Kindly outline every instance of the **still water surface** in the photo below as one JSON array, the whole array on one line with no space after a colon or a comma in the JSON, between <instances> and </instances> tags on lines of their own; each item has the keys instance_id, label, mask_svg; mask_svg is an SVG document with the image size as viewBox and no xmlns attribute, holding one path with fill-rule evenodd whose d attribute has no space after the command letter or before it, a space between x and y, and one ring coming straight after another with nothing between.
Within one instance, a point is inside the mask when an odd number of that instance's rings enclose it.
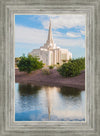
<instances>
[{"instance_id":1,"label":"still water surface","mask_svg":"<svg viewBox=\"0 0 100 136\"><path fill-rule=\"evenodd\" d=\"M22 84L16 83L15 86L15 121L85 121L85 93L84 89L83 91L78 89L66 87L58 87L40 86L36 86L29 84Z\"/></svg>"}]
</instances>

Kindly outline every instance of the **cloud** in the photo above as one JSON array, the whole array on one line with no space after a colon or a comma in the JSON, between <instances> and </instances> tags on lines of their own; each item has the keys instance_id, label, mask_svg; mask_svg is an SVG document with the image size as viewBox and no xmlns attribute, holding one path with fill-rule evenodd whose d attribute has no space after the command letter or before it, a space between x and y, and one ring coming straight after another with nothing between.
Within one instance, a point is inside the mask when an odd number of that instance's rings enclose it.
<instances>
[{"instance_id":1,"label":"cloud","mask_svg":"<svg viewBox=\"0 0 100 136\"><path fill-rule=\"evenodd\" d=\"M48 31L34 28L30 28L22 26L15 25L15 42L18 43L32 44L36 47L33 47L33 48L37 47L35 45L35 44L41 46L43 46L47 39L48 33ZM74 39L76 38L72 39L66 39L66 37L64 37L64 34L60 32L56 31L53 33L53 37L55 44L56 42L56 45L60 47L64 47L67 48L67 46L76 46L85 47L85 42L82 38L78 39L80 38L76 39L78 38ZM27 46L26 44L25 46Z\"/></svg>"},{"instance_id":2,"label":"cloud","mask_svg":"<svg viewBox=\"0 0 100 136\"><path fill-rule=\"evenodd\" d=\"M80 14L82 15L78 14L66 14L68 15L64 15L56 16L50 15L51 20L52 24L52 28L55 29L64 28L67 27L65 28L70 28L78 26L85 26L86 22L86 18L85 15ZM44 19L43 21L42 19L42 23L44 27L44 28L48 29L49 23L49 21Z\"/></svg>"},{"instance_id":3,"label":"cloud","mask_svg":"<svg viewBox=\"0 0 100 136\"><path fill-rule=\"evenodd\" d=\"M85 35L85 31L81 31L81 34L84 35Z\"/></svg>"},{"instance_id":4,"label":"cloud","mask_svg":"<svg viewBox=\"0 0 100 136\"><path fill-rule=\"evenodd\" d=\"M71 47L75 46L73 47L78 46L85 48L85 40L81 39L54 39L55 42L57 46L61 47L65 47L65 48L70 46Z\"/></svg>"},{"instance_id":5,"label":"cloud","mask_svg":"<svg viewBox=\"0 0 100 136\"><path fill-rule=\"evenodd\" d=\"M71 33L69 32L65 34L69 37L74 37L72 38L77 37L81 37L81 34L77 33Z\"/></svg>"},{"instance_id":6,"label":"cloud","mask_svg":"<svg viewBox=\"0 0 100 136\"><path fill-rule=\"evenodd\" d=\"M38 44L36 43L40 44L44 43L46 41L47 37L47 31L38 29L32 28L21 26L15 25L15 42L22 43L32 43L36 44L34 43Z\"/></svg>"}]
</instances>

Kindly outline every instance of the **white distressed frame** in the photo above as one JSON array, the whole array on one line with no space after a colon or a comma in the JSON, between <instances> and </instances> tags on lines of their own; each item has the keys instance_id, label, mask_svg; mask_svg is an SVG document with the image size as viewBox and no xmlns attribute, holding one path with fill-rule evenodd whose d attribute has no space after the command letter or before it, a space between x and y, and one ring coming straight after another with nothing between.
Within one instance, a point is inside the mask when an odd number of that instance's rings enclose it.
<instances>
[{"instance_id":1,"label":"white distressed frame","mask_svg":"<svg viewBox=\"0 0 100 136\"><path fill-rule=\"evenodd\" d=\"M99 69L100 63L99 59L100 55L100 19L100 0L63 0L27 0L16 0L18 1L10 0L0 0L0 56L0 110L0 132L1 136L3 135L16 136L18 135L23 136L23 135L28 136L32 135L37 136L49 136L54 135L61 136L59 135L66 136L100 136L100 121L99 117L100 113L100 88L100 71ZM82 14L86 14L86 20L87 18L86 27L86 62L85 79L86 101L86 122L82 122L54 121L42 121L20 122L14 121L14 91L15 87L14 86L15 80L14 57L14 49L15 51L14 42L14 15L17 14L69 14L67 13Z\"/></svg>"}]
</instances>

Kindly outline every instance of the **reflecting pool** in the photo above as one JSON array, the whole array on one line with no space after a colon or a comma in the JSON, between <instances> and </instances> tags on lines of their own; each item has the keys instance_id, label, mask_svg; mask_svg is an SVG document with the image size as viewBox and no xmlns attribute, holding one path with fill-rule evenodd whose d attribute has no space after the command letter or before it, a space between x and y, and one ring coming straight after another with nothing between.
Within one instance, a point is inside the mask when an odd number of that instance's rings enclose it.
<instances>
[{"instance_id":1,"label":"reflecting pool","mask_svg":"<svg viewBox=\"0 0 100 136\"><path fill-rule=\"evenodd\" d=\"M85 91L74 88L66 87L55 87L45 86L35 86L31 84L22 84L16 83L15 86L15 121L85 121Z\"/></svg>"}]
</instances>

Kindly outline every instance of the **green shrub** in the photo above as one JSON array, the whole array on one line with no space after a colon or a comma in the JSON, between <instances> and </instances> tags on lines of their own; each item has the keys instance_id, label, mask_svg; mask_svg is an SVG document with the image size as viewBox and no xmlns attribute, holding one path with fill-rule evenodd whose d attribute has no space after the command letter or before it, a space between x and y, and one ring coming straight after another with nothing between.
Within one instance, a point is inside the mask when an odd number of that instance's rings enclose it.
<instances>
[{"instance_id":1,"label":"green shrub","mask_svg":"<svg viewBox=\"0 0 100 136\"><path fill-rule=\"evenodd\" d=\"M85 58L81 58L83 57L75 59L70 60L70 62L76 62L78 65L80 70L84 70L85 68Z\"/></svg>"},{"instance_id":2,"label":"green shrub","mask_svg":"<svg viewBox=\"0 0 100 136\"><path fill-rule=\"evenodd\" d=\"M59 65L59 62L57 62L57 65Z\"/></svg>"},{"instance_id":3,"label":"green shrub","mask_svg":"<svg viewBox=\"0 0 100 136\"><path fill-rule=\"evenodd\" d=\"M81 70L85 69L85 58L77 58L79 59L74 59L69 61L68 63L64 63L61 67L59 67L57 71L63 76L66 77L70 77L77 76L80 72Z\"/></svg>"},{"instance_id":4,"label":"green shrub","mask_svg":"<svg viewBox=\"0 0 100 136\"><path fill-rule=\"evenodd\" d=\"M49 65L49 69L53 69L55 67L51 65L50 67Z\"/></svg>"},{"instance_id":5,"label":"green shrub","mask_svg":"<svg viewBox=\"0 0 100 136\"><path fill-rule=\"evenodd\" d=\"M17 65L19 69L19 71L24 71L28 73L31 73L29 72L34 71L43 67L44 63L43 65L42 61L39 61L39 58L35 57L32 57L32 55L28 55L28 57L25 57L24 54L21 58L20 56L20 59L17 64Z\"/></svg>"},{"instance_id":6,"label":"green shrub","mask_svg":"<svg viewBox=\"0 0 100 136\"><path fill-rule=\"evenodd\" d=\"M48 75L50 74L50 70L46 68L43 68L42 70L43 74Z\"/></svg>"},{"instance_id":7,"label":"green shrub","mask_svg":"<svg viewBox=\"0 0 100 136\"><path fill-rule=\"evenodd\" d=\"M78 75L80 72L79 68L76 62L73 63L71 62L67 63L64 63L58 70L58 71L62 76L67 77L72 77Z\"/></svg>"}]
</instances>

